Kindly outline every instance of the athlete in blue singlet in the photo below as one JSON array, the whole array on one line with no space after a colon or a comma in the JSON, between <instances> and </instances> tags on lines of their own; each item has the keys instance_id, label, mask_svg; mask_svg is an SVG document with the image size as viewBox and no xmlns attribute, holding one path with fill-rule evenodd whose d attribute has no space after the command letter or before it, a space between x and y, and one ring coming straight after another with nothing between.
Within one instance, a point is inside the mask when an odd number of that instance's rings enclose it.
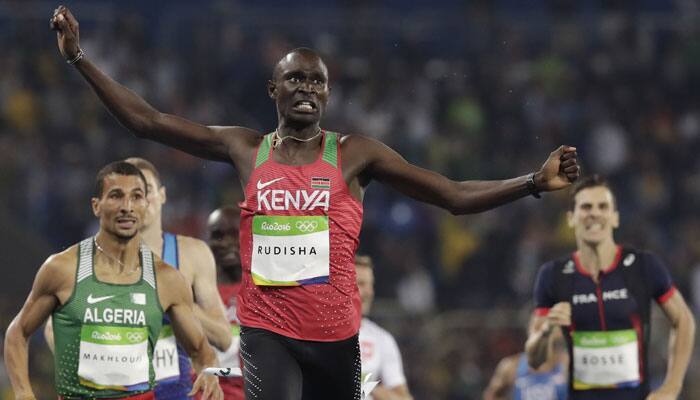
<instances>
[{"instance_id":1,"label":"athlete in blue singlet","mask_svg":"<svg viewBox=\"0 0 700 400\"><path fill-rule=\"evenodd\" d=\"M526 353L522 353L509 356L500 361L488 385L483 394L483 400L566 400L568 391L567 376L568 355L566 351L564 340L560 332L554 332L558 336L552 343L553 351L549 353L548 358L542 365L535 369L529 366ZM534 315L530 320L530 326L534 321Z\"/></svg>"},{"instance_id":2,"label":"athlete in blue singlet","mask_svg":"<svg viewBox=\"0 0 700 400\"><path fill-rule=\"evenodd\" d=\"M570 355L570 393L573 400L638 400L675 399L679 396L692 349L695 326L693 316L661 260L653 254L617 245L613 238L613 231L620 223L614 197L607 183L598 177L594 176L582 180L572 191L571 209L568 213L569 225L574 229L578 250L567 257L542 265L535 284L536 319L526 346L531 366L537 367L547 356L552 331L564 327ZM650 341L650 304L652 299L658 303L671 324L669 355L670 360L665 379L659 388L650 393L648 366L648 348Z\"/></svg>"},{"instance_id":3,"label":"athlete in blue singlet","mask_svg":"<svg viewBox=\"0 0 700 400\"><path fill-rule=\"evenodd\" d=\"M196 314L209 341L218 351L228 351L233 345L231 331L225 315L225 310L217 291L215 261L208 246L205 242L190 237L163 232L162 228L161 209L167 198L165 188L162 184L157 170L149 161L139 158L130 158L125 161L134 165L142 171L147 180L149 205L141 232L144 243L167 263L179 270L192 289L195 301ZM155 396L157 400L185 400L192 386L192 370L189 359L181 346L176 343L169 320L165 317L162 331L154 351L153 361L156 374Z\"/></svg>"}]
</instances>

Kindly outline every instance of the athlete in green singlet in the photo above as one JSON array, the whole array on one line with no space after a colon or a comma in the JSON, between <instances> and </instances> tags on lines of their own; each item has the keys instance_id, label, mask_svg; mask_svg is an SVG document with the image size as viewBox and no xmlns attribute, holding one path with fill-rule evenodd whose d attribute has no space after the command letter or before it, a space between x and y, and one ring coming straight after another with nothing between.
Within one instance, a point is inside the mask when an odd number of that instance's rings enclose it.
<instances>
[{"instance_id":1,"label":"athlete in green singlet","mask_svg":"<svg viewBox=\"0 0 700 400\"><path fill-rule=\"evenodd\" d=\"M101 225L97 235L72 246L60 253L50 256L38 271L31 291L23 307L8 328L5 343L5 361L16 399L35 399L30 383L28 364L28 338L52 315L55 337L55 380L57 392L62 399L130 398L136 400L152 399L155 374L152 365L153 349L160 332L163 314L168 314L178 340L189 354L197 371L216 364L216 357L194 316L192 294L180 273L154 256L142 242L139 232L148 205L146 181L140 170L127 162L115 162L106 166L97 174L95 195L92 199L92 208ZM192 392L202 391L204 399L223 399L222 393L215 376L199 375Z\"/></svg>"}]
</instances>

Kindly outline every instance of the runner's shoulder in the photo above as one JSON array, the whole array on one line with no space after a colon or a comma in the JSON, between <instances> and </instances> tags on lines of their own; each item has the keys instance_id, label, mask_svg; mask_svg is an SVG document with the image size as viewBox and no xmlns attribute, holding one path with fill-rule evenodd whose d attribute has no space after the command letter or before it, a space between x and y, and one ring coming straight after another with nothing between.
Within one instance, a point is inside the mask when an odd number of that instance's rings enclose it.
<instances>
[{"instance_id":1,"label":"runner's shoulder","mask_svg":"<svg viewBox=\"0 0 700 400\"><path fill-rule=\"evenodd\" d=\"M211 255L211 251L207 243L200 239L183 235L177 235L178 248L181 261L181 268L183 265L190 264L194 268L193 273L197 273L198 268L197 267L207 263L214 263L213 255Z\"/></svg>"},{"instance_id":2,"label":"runner's shoulder","mask_svg":"<svg viewBox=\"0 0 700 400\"><path fill-rule=\"evenodd\" d=\"M60 252L50 255L42 265L38 273L41 277L43 279L55 285L60 285L64 283L68 283L72 284L76 273L79 244L75 244Z\"/></svg>"}]
</instances>

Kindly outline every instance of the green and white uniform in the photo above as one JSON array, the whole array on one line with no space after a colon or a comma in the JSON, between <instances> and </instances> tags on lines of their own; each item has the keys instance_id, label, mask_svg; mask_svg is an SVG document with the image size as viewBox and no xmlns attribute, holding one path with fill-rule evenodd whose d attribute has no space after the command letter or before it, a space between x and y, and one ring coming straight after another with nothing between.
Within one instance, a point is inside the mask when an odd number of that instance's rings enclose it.
<instances>
[{"instance_id":1,"label":"green and white uniform","mask_svg":"<svg viewBox=\"0 0 700 400\"><path fill-rule=\"evenodd\" d=\"M162 325L163 311L157 294L154 257L148 248L141 244L140 257L142 272L141 279L133 284L113 284L99 281L94 272L94 238L87 238L80 243L75 287L69 300L53 312L53 323L55 343L55 378L57 393L64 398L104 398L125 397L148 391L153 388L155 374L152 365L152 353Z\"/></svg>"}]
</instances>

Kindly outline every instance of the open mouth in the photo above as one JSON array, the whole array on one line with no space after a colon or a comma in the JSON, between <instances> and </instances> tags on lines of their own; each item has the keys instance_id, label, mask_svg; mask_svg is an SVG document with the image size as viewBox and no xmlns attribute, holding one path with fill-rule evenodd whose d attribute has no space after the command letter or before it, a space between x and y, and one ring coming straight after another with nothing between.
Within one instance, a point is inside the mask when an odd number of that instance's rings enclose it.
<instances>
[{"instance_id":1,"label":"open mouth","mask_svg":"<svg viewBox=\"0 0 700 400\"><path fill-rule=\"evenodd\" d=\"M119 218L115 221L117 222L117 226L122 229L129 229L133 228L136 224L136 219L130 218Z\"/></svg>"},{"instance_id":2,"label":"open mouth","mask_svg":"<svg viewBox=\"0 0 700 400\"><path fill-rule=\"evenodd\" d=\"M316 111L317 107L315 103L311 101L307 100L297 101L293 106L293 110L298 112L305 113L312 113Z\"/></svg>"},{"instance_id":3,"label":"open mouth","mask_svg":"<svg viewBox=\"0 0 700 400\"><path fill-rule=\"evenodd\" d=\"M591 231L595 232L596 231L602 231L604 227L602 223L598 222L594 222L586 225L586 230L590 232Z\"/></svg>"}]
</instances>

